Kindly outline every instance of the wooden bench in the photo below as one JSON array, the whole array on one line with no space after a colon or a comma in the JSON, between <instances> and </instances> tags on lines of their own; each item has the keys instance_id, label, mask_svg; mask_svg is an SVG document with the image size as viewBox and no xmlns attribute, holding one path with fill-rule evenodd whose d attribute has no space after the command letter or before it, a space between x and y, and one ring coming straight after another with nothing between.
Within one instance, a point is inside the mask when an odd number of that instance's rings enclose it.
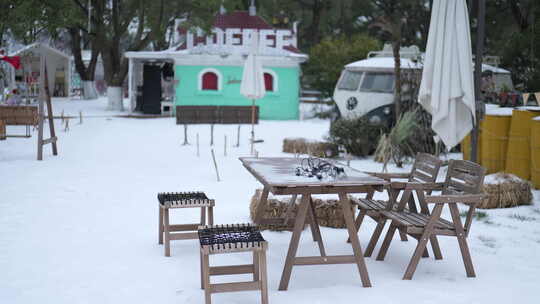
<instances>
[{"instance_id":1,"label":"wooden bench","mask_svg":"<svg viewBox=\"0 0 540 304\"><path fill-rule=\"evenodd\" d=\"M404 187L407 189L416 191L422 211L417 213L405 209L406 198L412 196L412 192L405 192L405 200L400 201L397 210L389 210L381 212L381 216L392 221L382 245L376 260L384 259L396 229L404 229L408 234L417 236L418 244L407 268L403 278L408 280L412 278L421 256L425 250L428 241L432 242L437 235L457 237L458 242L468 277L475 277L475 273L466 239L469 233L475 210L476 205L482 201L486 196L481 190L486 169L475 163L469 161L455 160L450 160L448 171L442 190L442 195L432 196L428 194L437 185L433 183L419 187L423 184L413 183ZM469 206L464 226L461 221L457 203L462 203ZM451 220L440 218L444 205L448 205L451 216ZM437 242L434 250L436 259L443 259ZM431 211L427 208L429 204L435 205Z\"/></svg>"},{"instance_id":2,"label":"wooden bench","mask_svg":"<svg viewBox=\"0 0 540 304\"><path fill-rule=\"evenodd\" d=\"M252 106L176 106L176 123L181 124L252 124ZM259 117L259 107L255 105L255 112L254 123L257 124Z\"/></svg>"}]
</instances>

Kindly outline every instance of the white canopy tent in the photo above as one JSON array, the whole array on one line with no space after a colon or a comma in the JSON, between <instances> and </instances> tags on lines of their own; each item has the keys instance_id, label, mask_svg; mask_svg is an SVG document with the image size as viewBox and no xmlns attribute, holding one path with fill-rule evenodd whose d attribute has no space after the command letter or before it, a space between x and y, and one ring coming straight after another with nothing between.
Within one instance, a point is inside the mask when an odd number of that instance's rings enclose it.
<instances>
[{"instance_id":1,"label":"white canopy tent","mask_svg":"<svg viewBox=\"0 0 540 304\"><path fill-rule=\"evenodd\" d=\"M34 43L17 50L8 56L20 56L22 68L16 72L12 67L11 76L11 85L15 86L15 76L22 76L24 81L34 83L38 86L39 84L41 59L45 59L48 73L48 77L49 87L52 95L56 91L59 96L69 96L71 75L71 63L70 56L54 48L42 43Z\"/></svg>"}]
</instances>

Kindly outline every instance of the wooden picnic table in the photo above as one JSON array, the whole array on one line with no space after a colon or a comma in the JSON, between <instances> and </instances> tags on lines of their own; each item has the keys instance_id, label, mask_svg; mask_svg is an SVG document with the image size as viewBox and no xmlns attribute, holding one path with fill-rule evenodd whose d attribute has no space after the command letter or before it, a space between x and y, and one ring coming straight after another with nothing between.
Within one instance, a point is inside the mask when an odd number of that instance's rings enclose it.
<instances>
[{"instance_id":1,"label":"wooden picnic table","mask_svg":"<svg viewBox=\"0 0 540 304\"><path fill-rule=\"evenodd\" d=\"M293 266L304 265L356 264L364 287L371 287L370 281L354 222L353 207L347 195L351 193L365 193L371 197L374 191L382 191L389 182L340 164L336 165L344 168L345 175L335 178L324 178L320 180L315 177L299 176L295 175L295 169L302 164L300 158L257 158L245 157L239 159L244 166L264 187L256 213L255 224L288 224L291 217L292 208L288 209L284 218L278 219L262 219L269 192L276 195L292 195L291 206L293 205L298 195L302 196L297 215L294 219L294 227L280 283L279 290L287 290ZM327 256L314 210L314 206L311 196L315 194L337 194L346 224L354 255L341 255ZM308 217L314 241L318 243L320 256L306 256L300 257L296 256L300 238L302 231L306 224L307 217Z\"/></svg>"}]
</instances>

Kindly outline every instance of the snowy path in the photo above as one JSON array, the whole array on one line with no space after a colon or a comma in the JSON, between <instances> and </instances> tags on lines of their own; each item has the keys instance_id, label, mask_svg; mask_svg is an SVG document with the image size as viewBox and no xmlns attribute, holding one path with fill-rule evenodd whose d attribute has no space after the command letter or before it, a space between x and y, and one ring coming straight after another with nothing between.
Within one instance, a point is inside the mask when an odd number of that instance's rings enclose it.
<instances>
[{"instance_id":1,"label":"snowy path","mask_svg":"<svg viewBox=\"0 0 540 304\"><path fill-rule=\"evenodd\" d=\"M182 146L183 128L175 125L172 118L138 120L120 118L88 117L81 126L72 120L69 132L59 131L59 157L52 157L48 146L44 152L44 162L37 162L35 136L31 140L11 139L0 143L0 303L204 303L203 294L199 287L199 261L196 241L172 241L172 257L164 258L162 246L157 245L157 191L201 190L217 200L216 223L249 222L249 199L259 185L241 165L237 158L249 153L247 125L242 128L242 143L240 148L231 147L235 143L236 126L215 126L215 148L222 182L217 183L211 162L208 126L189 126L190 146ZM354 265L294 267L289 290L281 293L277 289L290 237L290 232L263 232L270 245L268 254L270 303L350 303L364 301L382 303L537 303L540 276L540 193L535 191L536 205L503 210L487 210L487 218L473 223L469 241L478 277L474 279L466 278L455 238L440 237L444 260L422 259L412 281L401 281L402 276L416 242L401 242L396 237L384 262L365 259L374 288L362 288ZM281 147L283 137L305 137L317 139L326 135L329 122L317 120L284 122L263 122L256 129L257 137L266 141L256 146L262 156L282 156ZM345 230L323 228L322 232L328 252L348 255L350 247L345 241ZM258 292L215 294L214 303L259 303ZM65 103L66 114L77 114L80 108L91 114L103 114L100 104L81 103ZM302 238L299 253L305 255L318 253L307 229ZM178 222L191 222L197 219L196 212L173 212L172 220ZM212 259L214 263L245 263L247 256L240 254ZM359 236L364 248L375 225L367 218ZM355 160L352 166L365 170L380 170L381 165L368 160ZM201 157L196 156L195 133L201 134ZM223 156L223 142L225 133L228 137L228 156ZM64 105L62 100L54 110L59 114Z\"/></svg>"}]
</instances>

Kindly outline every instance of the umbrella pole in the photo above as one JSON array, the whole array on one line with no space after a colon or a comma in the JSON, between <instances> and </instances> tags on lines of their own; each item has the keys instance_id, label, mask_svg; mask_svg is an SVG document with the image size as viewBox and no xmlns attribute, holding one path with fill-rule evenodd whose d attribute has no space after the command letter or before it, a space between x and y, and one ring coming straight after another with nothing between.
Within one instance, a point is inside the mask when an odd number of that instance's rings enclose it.
<instances>
[{"instance_id":1,"label":"umbrella pole","mask_svg":"<svg viewBox=\"0 0 540 304\"><path fill-rule=\"evenodd\" d=\"M254 133L255 115L255 101L256 100L252 99L252 103L251 120L251 155L255 154L254 153L254 139L255 141Z\"/></svg>"}]
</instances>

